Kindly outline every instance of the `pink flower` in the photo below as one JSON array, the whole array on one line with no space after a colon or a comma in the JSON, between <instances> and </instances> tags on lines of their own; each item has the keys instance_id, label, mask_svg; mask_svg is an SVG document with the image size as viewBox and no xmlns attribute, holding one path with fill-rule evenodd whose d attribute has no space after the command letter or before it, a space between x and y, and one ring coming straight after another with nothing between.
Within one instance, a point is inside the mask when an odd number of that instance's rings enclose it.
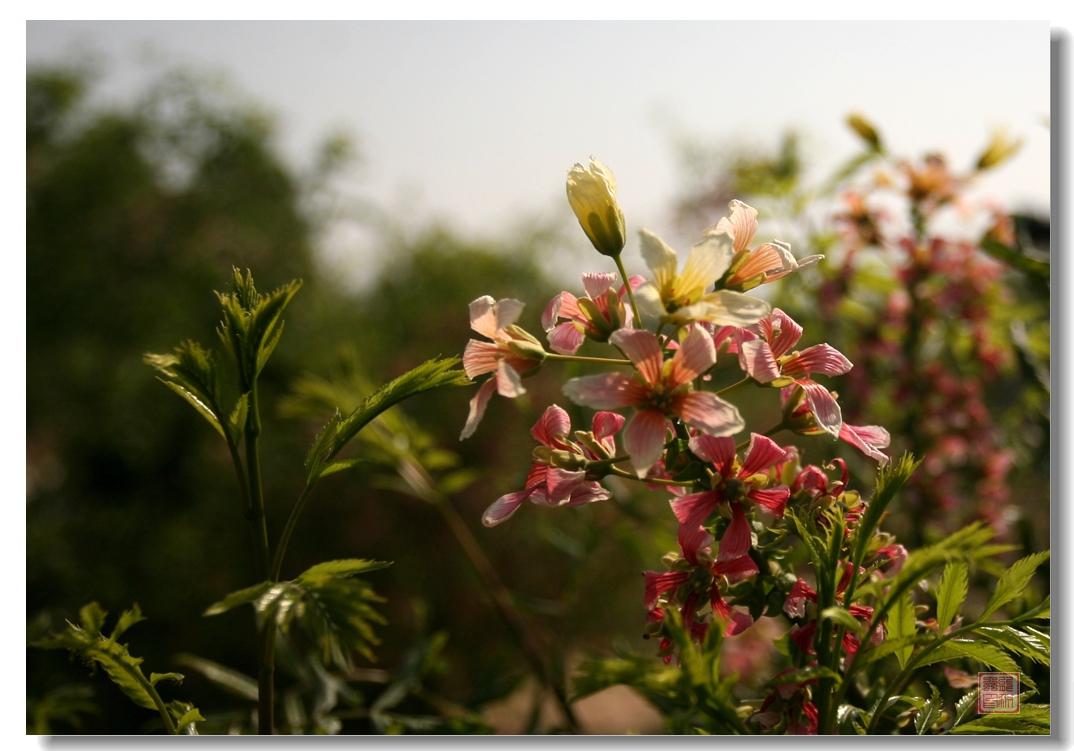
<instances>
[{"instance_id":1,"label":"pink flower","mask_svg":"<svg viewBox=\"0 0 1074 751\"><path fill-rule=\"evenodd\" d=\"M740 328L735 334L741 368L758 382L781 387L796 384L802 388L811 411L820 427L834 437L838 437L842 424L841 410L835 399L827 389L811 380L809 376L814 373L835 376L848 372L853 366L847 358L828 344L817 344L799 352L793 348L801 338L803 329L781 309L774 309L770 316L747 328Z\"/></svg>"},{"instance_id":2,"label":"pink flower","mask_svg":"<svg viewBox=\"0 0 1074 751\"><path fill-rule=\"evenodd\" d=\"M510 518L525 500L548 506L575 506L608 499L612 495L596 481L587 481L585 469L568 469L552 465L554 452L562 452L558 459L565 464L582 464L586 461L609 458L615 455L615 435L626 421L622 416L612 412L599 412L593 417L592 433L585 438L605 456L600 456L586 445L572 442L569 437L571 431L570 418L564 410L556 405L550 405L531 430L531 434L545 449L536 449L524 490L502 496L487 509L482 519L485 527L495 526Z\"/></svg>"},{"instance_id":3,"label":"pink flower","mask_svg":"<svg viewBox=\"0 0 1074 751\"><path fill-rule=\"evenodd\" d=\"M807 391L796 388L792 390L786 388L781 394L784 404L784 417L789 429L801 435L817 435L830 432L820 426L813 413ZM838 438L857 448L870 457L878 461L881 466L886 465L890 458L880 450L890 445L890 435L886 429L878 426L853 426L844 422L840 424Z\"/></svg>"},{"instance_id":4,"label":"pink flower","mask_svg":"<svg viewBox=\"0 0 1074 751\"><path fill-rule=\"evenodd\" d=\"M695 561L700 550L713 539L702 525L721 503L726 503L731 514L731 522L721 540L717 560L723 562L746 556L752 545L750 526L745 514L745 501L756 503L777 518L782 516L790 491L786 486L768 487L769 478L761 473L786 459L786 451L767 437L754 433L742 462L738 461L734 439L725 437L697 436L690 440L690 450L701 459L712 464L716 470L712 489L672 500L671 506L680 523L679 542L686 560Z\"/></svg>"},{"instance_id":5,"label":"pink flower","mask_svg":"<svg viewBox=\"0 0 1074 751\"><path fill-rule=\"evenodd\" d=\"M524 303L513 299L494 300L491 296L484 296L472 302L469 307L471 329L493 341L470 340L463 353L463 368L470 379L486 373L496 374L485 382L471 401L468 418L460 436L460 441L472 435L482 418L493 391L511 399L525 393L520 374L540 364L539 353L543 351L536 339L514 324L523 310ZM531 354L535 357L528 357L521 353Z\"/></svg>"},{"instance_id":6,"label":"pink flower","mask_svg":"<svg viewBox=\"0 0 1074 751\"><path fill-rule=\"evenodd\" d=\"M638 476L642 479L663 454L668 415L676 415L686 423L706 433L721 436L733 435L743 429L744 422L737 408L712 393L692 390L691 381L707 371L716 362L716 353L711 336L703 328L694 326L669 363L665 363L663 351L657 337L645 330L619 329L608 340L624 352L637 369L635 379L617 372L571 379L564 385L563 392L576 404L601 409L636 407L637 411L624 433L624 446Z\"/></svg>"},{"instance_id":7,"label":"pink flower","mask_svg":"<svg viewBox=\"0 0 1074 751\"><path fill-rule=\"evenodd\" d=\"M784 612L792 619L806 618L806 601L817 603L817 592L800 577L792 587L784 604ZM803 653L814 654L813 644L817 622L814 618L803 624L796 626L788 633L789 637ZM852 604L848 608L849 613L856 618L863 619L868 623L874 612L872 607ZM842 641L842 646L846 654L852 656L860 646L860 641L850 633L845 630ZM837 601L839 601L849 585L852 563L846 563L837 588ZM874 642L882 640L883 634L879 628L874 634ZM864 574L864 569L859 568L859 575Z\"/></svg>"},{"instance_id":8,"label":"pink flower","mask_svg":"<svg viewBox=\"0 0 1074 751\"><path fill-rule=\"evenodd\" d=\"M549 347L558 354L571 355L575 354L587 336L597 342L606 342L611 333L620 328L631 328L633 324L633 315L629 306L623 304L622 299L627 293L626 286L621 286L617 295L614 290L615 273L607 272L582 274L582 278L587 298L576 298L572 293L564 291L554 297L549 303L542 316L542 326L548 334ZM629 281L632 289L637 289L645 280L640 276L632 276Z\"/></svg>"},{"instance_id":9,"label":"pink flower","mask_svg":"<svg viewBox=\"0 0 1074 751\"><path fill-rule=\"evenodd\" d=\"M890 443L890 436L887 430L878 426L853 426L843 423L838 437L853 446L857 448L870 457L878 461L881 466L886 465L890 458L879 449L888 447Z\"/></svg>"},{"instance_id":10,"label":"pink flower","mask_svg":"<svg viewBox=\"0 0 1074 751\"><path fill-rule=\"evenodd\" d=\"M732 200L729 205L729 217L723 218L715 225L706 230L704 234L728 233L733 239L734 256L728 271L723 280L724 287L745 291L762 284L774 281L800 269L816 264L824 255L816 255L797 261L791 253L789 244L778 241L763 243L751 251L749 246L758 228L757 210L738 200Z\"/></svg>"}]
</instances>

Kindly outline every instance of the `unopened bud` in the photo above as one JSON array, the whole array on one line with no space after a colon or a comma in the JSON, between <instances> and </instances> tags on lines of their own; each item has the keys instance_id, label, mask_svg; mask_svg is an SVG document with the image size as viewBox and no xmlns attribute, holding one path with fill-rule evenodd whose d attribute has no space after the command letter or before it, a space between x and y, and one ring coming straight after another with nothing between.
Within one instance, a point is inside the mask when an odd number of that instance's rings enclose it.
<instances>
[{"instance_id":1,"label":"unopened bud","mask_svg":"<svg viewBox=\"0 0 1074 751\"><path fill-rule=\"evenodd\" d=\"M1005 161L1020 149L1023 142L1022 139L1013 140L1009 138L1005 129L1000 129L994 132L992 139L977 161L977 170L982 171L995 167Z\"/></svg>"},{"instance_id":2,"label":"unopened bud","mask_svg":"<svg viewBox=\"0 0 1074 751\"><path fill-rule=\"evenodd\" d=\"M584 469L587 460L581 456L565 450L553 450L550 454L549 459L549 463L555 467L572 471Z\"/></svg>"},{"instance_id":3,"label":"unopened bud","mask_svg":"<svg viewBox=\"0 0 1074 751\"><path fill-rule=\"evenodd\" d=\"M847 118L847 124L860 137L870 145L874 151L882 151L882 146L879 134L875 127L861 115L857 113L852 113Z\"/></svg>"},{"instance_id":4,"label":"unopened bud","mask_svg":"<svg viewBox=\"0 0 1074 751\"><path fill-rule=\"evenodd\" d=\"M518 356L524 358L542 362L547 358L547 353L539 343L516 339L506 343L506 347L509 351Z\"/></svg>"},{"instance_id":5,"label":"unopened bud","mask_svg":"<svg viewBox=\"0 0 1074 751\"><path fill-rule=\"evenodd\" d=\"M566 187L569 202L582 228L598 252L611 257L619 257L625 245L625 221L616 199L616 182L610 169L591 157L588 168L578 163L569 171Z\"/></svg>"}]
</instances>

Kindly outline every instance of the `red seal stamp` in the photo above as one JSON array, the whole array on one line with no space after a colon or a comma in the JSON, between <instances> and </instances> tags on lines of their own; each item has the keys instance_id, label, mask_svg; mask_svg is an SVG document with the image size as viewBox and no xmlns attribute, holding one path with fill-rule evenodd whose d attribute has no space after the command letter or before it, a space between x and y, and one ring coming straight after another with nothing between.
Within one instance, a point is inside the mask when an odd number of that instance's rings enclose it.
<instances>
[{"instance_id":1,"label":"red seal stamp","mask_svg":"<svg viewBox=\"0 0 1074 751\"><path fill-rule=\"evenodd\" d=\"M1019 698L1020 678L1018 673L998 672L980 672L978 676L978 694L977 709L980 714L1004 713L1015 714L1019 713Z\"/></svg>"}]
</instances>

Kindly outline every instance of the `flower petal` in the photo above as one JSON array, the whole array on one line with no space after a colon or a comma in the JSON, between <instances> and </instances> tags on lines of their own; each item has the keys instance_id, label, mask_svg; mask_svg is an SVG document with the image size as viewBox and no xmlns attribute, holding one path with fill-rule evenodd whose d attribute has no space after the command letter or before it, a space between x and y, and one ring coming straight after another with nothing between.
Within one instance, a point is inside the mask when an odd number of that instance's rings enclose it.
<instances>
[{"instance_id":1,"label":"flower petal","mask_svg":"<svg viewBox=\"0 0 1074 751\"><path fill-rule=\"evenodd\" d=\"M495 315L497 330L505 328L514 324L521 314L526 304L516 299L506 298L495 303L493 311Z\"/></svg>"},{"instance_id":2,"label":"flower petal","mask_svg":"<svg viewBox=\"0 0 1074 751\"><path fill-rule=\"evenodd\" d=\"M550 467L547 472L546 479L546 486L549 502L554 505L558 505L567 500L575 490L585 479L585 470L570 471L557 467Z\"/></svg>"},{"instance_id":3,"label":"flower petal","mask_svg":"<svg viewBox=\"0 0 1074 751\"><path fill-rule=\"evenodd\" d=\"M494 343L476 340L469 340L463 353L463 366L468 378L472 379L479 375L495 371L498 367L498 355L503 353L500 346Z\"/></svg>"},{"instance_id":4,"label":"flower petal","mask_svg":"<svg viewBox=\"0 0 1074 751\"><path fill-rule=\"evenodd\" d=\"M783 368L784 375L808 375L814 373L818 373L830 376L836 376L844 374L852 369L853 365L843 354L826 343L822 343L809 347L785 362Z\"/></svg>"},{"instance_id":5,"label":"flower petal","mask_svg":"<svg viewBox=\"0 0 1074 751\"><path fill-rule=\"evenodd\" d=\"M839 431L839 438L861 450L868 456L875 459L883 466L889 461L889 457L879 450L886 447L890 444L890 436L884 428L876 426L851 426L844 423Z\"/></svg>"},{"instance_id":6,"label":"flower petal","mask_svg":"<svg viewBox=\"0 0 1074 751\"><path fill-rule=\"evenodd\" d=\"M617 274L613 272L591 272L582 275L583 286L588 297L593 300L600 296L612 286L617 278Z\"/></svg>"},{"instance_id":7,"label":"flower petal","mask_svg":"<svg viewBox=\"0 0 1074 751\"><path fill-rule=\"evenodd\" d=\"M725 636L733 636L743 632L753 625L754 621L752 617L747 613L735 610L731 610L731 618L726 627Z\"/></svg>"},{"instance_id":8,"label":"flower petal","mask_svg":"<svg viewBox=\"0 0 1074 751\"><path fill-rule=\"evenodd\" d=\"M659 459L663 452L666 434L667 417L661 412L650 408L637 411L624 432L623 445L630 458L638 478L644 478L649 470Z\"/></svg>"},{"instance_id":9,"label":"flower petal","mask_svg":"<svg viewBox=\"0 0 1074 751\"><path fill-rule=\"evenodd\" d=\"M810 410L813 414L819 427L837 438L840 433L842 425L841 408L836 400L826 388L810 380L804 379L795 379L795 383L803 388Z\"/></svg>"},{"instance_id":10,"label":"flower petal","mask_svg":"<svg viewBox=\"0 0 1074 751\"><path fill-rule=\"evenodd\" d=\"M729 215L727 219L721 219L714 229L728 231L734 239L734 251L747 250L758 228L757 215L758 213L756 209L736 199L729 202Z\"/></svg>"},{"instance_id":11,"label":"flower petal","mask_svg":"<svg viewBox=\"0 0 1074 751\"><path fill-rule=\"evenodd\" d=\"M663 573L648 571L644 573L645 587L644 601L646 610L652 610L662 593L676 589L689 578L689 573L684 571L663 572Z\"/></svg>"},{"instance_id":12,"label":"flower petal","mask_svg":"<svg viewBox=\"0 0 1074 751\"><path fill-rule=\"evenodd\" d=\"M792 587L785 601L783 609L786 614L791 618L803 618L805 615L805 606L806 600L816 602L817 596L816 591L812 589L804 579L799 578Z\"/></svg>"},{"instance_id":13,"label":"flower petal","mask_svg":"<svg viewBox=\"0 0 1074 751\"><path fill-rule=\"evenodd\" d=\"M778 486L778 487L766 489L754 489L747 494L748 497L772 515L778 519L783 516L790 493L789 489L785 486Z\"/></svg>"},{"instance_id":14,"label":"flower petal","mask_svg":"<svg viewBox=\"0 0 1074 751\"><path fill-rule=\"evenodd\" d=\"M722 562L741 557L747 554L752 545L752 538L749 523L740 505L732 503L732 520L720 541L717 561Z\"/></svg>"},{"instance_id":15,"label":"flower petal","mask_svg":"<svg viewBox=\"0 0 1074 751\"><path fill-rule=\"evenodd\" d=\"M669 246L648 230L642 229L639 233L641 241L641 254L654 275L657 291L662 292L668 289L674 283L678 266L677 254Z\"/></svg>"},{"instance_id":16,"label":"flower petal","mask_svg":"<svg viewBox=\"0 0 1074 751\"><path fill-rule=\"evenodd\" d=\"M786 451L770 438L753 432L750 439L750 443L744 458L739 477L748 477L764 470L775 464L786 460L787 456Z\"/></svg>"},{"instance_id":17,"label":"flower petal","mask_svg":"<svg viewBox=\"0 0 1074 751\"><path fill-rule=\"evenodd\" d=\"M745 423L737 407L721 399L713 393L693 391L678 397L672 402L672 410L688 424L711 435L726 436L737 434L744 429Z\"/></svg>"},{"instance_id":18,"label":"flower petal","mask_svg":"<svg viewBox=\"0 0 1074 751\"><path fill-rule=\"evenodd\" d=\"M564 312L564 308L573 308L577 313L577 302L575 296L571 293L567 291L563 291L551 299L542 314L541 323L542 327L545 331L549 331L553 328L560 317L568 318L572 317L566 312Z\"/></svg>"},{"instance_id":19,"label":"flower petal","mask_svg":"<svg viewBox=\"0 0 1074 751\"><path fill-rule=\"evenodd\" d=\"M708 311L703 320L719 325L728 325L744 327L755 323L771 312L771 307L766 301L754 296L728 290L721 290L704 296L700 302L708 305Z\"/></svg>"},{"instance_id":20,"label":"flower petal","mask_svg":"<svg viewBox=\"0 0 1074 751\"><path fill-rule=\"evenodd\" d=\"M760 383L769 383L780 377L780 369L768 343L760 339L754 339L747 341L741 341L738 346L740 366L753 378Z\"/></svg>"},{"instance_id":21,"label":"flower petal","mask_svg":"<svg viewBox=\"0 0 1074 751\"><path fill-rule=\"evenodd\" d=\"M495 301L491 296L485 295L471 302L469 306L470 325L473 330L489 338L493 338L497 328L494 310Z\"/></svg>"},{"instance_id":22,"label":"flower petal","mask_svg":"<svg viewBox=\"0 0 1074 751\"><path fill-rule=\"evenodd\" d=\"M647 316L660 319L667 317L669 315L664 304L657 286L652 282L646 282L635 291L635 299L639 308L639 312Z\"/></svg>"},{"instance_id":23,"label":"flower petal","mask_svg":"<svg viewBox=\"0 0 1074 751\"><path fill-rule=\"evenodd\" d=\"M673 389L690 382L699 375L709 370L716 363L716 352L711 336L703 327L694 325L673 358L671 372L666 385Z\"/></svg>"},{"instance_id":24,"label":"flower petal","mask_svg":"<svg viewBox=\"0 0 1074 751\"><path fill-rule=\"evenodd\" d=\"M619 329L611 334L609 338L610 343L620 348L636 367L647 383L655 385L660 381L663 364L663 354L661 346L656 336L648 331L631 329Z\"/></svg>"},{"instance_id":25,"label":"flower petal","mask_svg":"<svg viewBox=\"0 0 1074 751\"><path fill-rule=\"evenodd\" d=\"M526 389L522 386L520 377L517 371L506 362L501 360L495 377L497 390L500 395L509 398L515 398L527 392Z\"/></svg>"},{"instance_id":26,"label":"flower petal","mask_svg":"<svg viewBox=\"0 0 1074 751\"><path fill-rule=\"evenodd\" d=\"M703 292L724 274L730 265L734 253L732 237L725 233L709 234L693 246L676 285L676 296L682 295L687 297L691 302L695 302Z\"/></svg>"},{"instance_id":27,"label":"flower petal","mask_svg":"<svg viewBox=\"0 0 1074 751\"><path fill-rule=\"evenodd\" d=\"M554 352L565 355L574 355L585 341L585 335L573 321L566 321L554 327L547 335L549 346Z\"/></svg>"},{"instance_id":28,"label":"flower petal","mask_svg":"<svg viewBox=\"0 0 1074 751\"><path fill-rule=\"evenodd\" d=\"M684 559L696 566L700 565L699 553L704 549L709 547L714 541L713 537L701 524L685 524L680 526L678 533L678 542Z\"/></svg>"},{"instance_id":29,"label":"flower petal","mask_svg":"<svg viewBox=\"0 0 1074 751\"><path fill-rule=\"evenodd\" d=\"M560 505L571 506L575 506L607 500L611 498L612 494L597 482L583 482L572 492L567 502Z\"/></svg>"},{"instance_id":30,"label":"flower petal","mask_svg":"<svg viewBox=\"0 0 1074 751\"><path fill-rule=\"evenodd\" d=\"M594 415L592 423L592 431L597 439L600 440L613 436L619 432L627 419L618 413L605 411L600 411Z\"/></svg>"},{"instance_id":31,"label":"flower petal","mask_svg":"<svg viewBox=\"0 0 1074 751\"><path fill-rule=\"evenodd\" d=\"M496 378L492 377L484 382L470 402L469 415L460 436L460 440L464 440L473 434L484 415L488 402L496 388Z\"/></svg>"},{"instance_id":32,"label":"flower petal","mask_svg":"<svg viewBox=\"0 0 1074 751\"><path fill-rule=\"evenodd\" d=\"M733 584L750 577L756 576L760 573L757 565L750 556L745 555L734 559L722 562L717 562L713 567L714 573L727 577L729 583Z\"/></svg>"},{"instance_id":33,"label":"flower petal","mask_svg":"<svg viewBox=\"0 0 1074 751\"><path fill-rule=\"evenodd\" d=\"M769 342L774 356L778 358L782 357L792 350L801 338L803 331L802 327L781 309L775 308L767 321L761 321L762 331Z\"/></svg>"},{"instance_id":34,"label":"flower petal","mask_svg":"<svg viewBox=\"0 0 1074 751\"><path fill-rule=\"evenodd\" d=\"M493 503L485 512L482 518L484 526L493 527L505 521L512 516L531 493L531 491L524 490L502 496Z\"/></svg>"},{"instance_id":35,"label":"flower petal","mask_svg":"<svg viewBox=\"0 0 1074 751\"><path fill-rule=\"evenodd\" d=\"M642 404L648 396L649 390L635 380L621 373L610 372L601 374L570 379L563 387L563 393L576 404L597 409L614 409Z\"/></svg>"},{"instance_id":36,"label":"flower petal","mask_svg":"<svg viewBox=\"0 0 1074 751\"><path fill-rule=\"evenodd\" d=\"M727 437L719 437L707 435L699 435L691 438L689 442L690 450L700 458L713 464L723 477L728 477L736 456L736 444L733 438Z\"/></svg>"},{"instance_id":37,"label":"flower petal","mask_svg":"<svg viewBox=\"0 0 1074 751\"><path fill-rule=\"evenodd\" d=\"M555 448L561 448L565 445L562 440L570 434L571 427L570 418L567 412L557 405L553 404L548 407L531 429L531 435L539 442L545 446Z\"/></svg>"}]
</instances>

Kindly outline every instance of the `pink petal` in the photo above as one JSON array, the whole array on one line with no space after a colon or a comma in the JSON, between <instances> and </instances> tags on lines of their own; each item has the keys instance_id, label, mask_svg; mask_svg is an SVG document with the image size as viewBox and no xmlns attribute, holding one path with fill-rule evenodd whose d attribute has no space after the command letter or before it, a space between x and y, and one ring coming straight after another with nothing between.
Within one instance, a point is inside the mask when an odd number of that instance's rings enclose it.
<instances>
[{"instance_id":1,"label":"pink petal","mask_svg":"<svg viewBox=\"0 0 1074 751\"><path fill-rule=\"evenodd\" d=\"M673 513L681 524L701 524L715 509L721 498L719 492L710 490L684 496L669 501Z\"/></svg>"},{"instance_id":2,"label":"pink petal","mask_svg":"<svg viewBox=\"0 0 1074 751\"><path fill-rule=\"evenodd\" d=\"M767 324L770 332L767 336L774 356L778 359L791 351L801 338L803 330L790 316L780 309L776 308L772 312Z\"/></svg>"},{"instance_id":3,"label":"pink petal","mask_svg":"<svg viewBox=\"0 0 1074 751\"><path fill-rule=\"evenodd\" d=\"M789 637L804 654L814 654L813 641L816 629L816 620L807 623L799 627L792 628L788 635Z\"/></svg>"},{"instance_id":4,"label":"pink petal","mask_svg":"<svg viewBox=\"0 0 1074 751\"><path fill-rule=\"evenodd\" d=\"M569 435L571 429L570 418L566 411L554 404L548 407L531 429L531 435L539 442L545 446L553 448L564 448L563 439Z\"/></svg>"},{"instance_id":5,"label":"pink petal","mask_svg":"<svg viewBox=\"0 0 1074 751\"><path fill-rule=\"evenodd\" d=\"M613 272L595 272L582 274L583 285L587 295L591 300L595 300L612 286L617 278L617 274Z\"/></svg>"},{"instance_id":6,"label":"pink petal","mask_svg":"<svg viewBox=\"0 0 1074 751\"><path fill-rule=\"evenodd\" d=\"M810 410L813 414L818 426L835 437L839 436L842 424L841 410L836 400L826 388L812 381L804 379L795 379L795 383L802 387L805 393Z\"/></svg>"},{"instance_id":7,"label":"pink petal","mask_svg":"<svg viewBox=\"0 0 1074 751\"><path fill-rule=\"evenodd\" d=\"M473 301L469 306L470 325L473 330L491 339L494 337L497 328L496 321L496 316L493 310L496 301L491 297L486 295Z\"/></svg>"},{"instance_id":8,"label":"pink petal","mask_svg":"<svg viewBox=\"0 0 1074 751\"><path fill-rule=\"evenodd\" d=\"M645 277L638 275L634 275L628 278L631 290L635 291L646 282ZM619 298L621 299L627 295L626 285L622 285L619 290L618 293Z\"/></svg>"},{"instance_id":9,"label":"pink petal","mask_svg":"<svg viewBox=\"0 0 1074 751\"><path fill-rule=\"evenodd\" d=\"M575 296L569 292L563 291L551 299L542 315L541 322L542 328L546 331L550 331L560 317L570 317L561 313L561 309L568 306L576 308L577 305Z\"/></svg>"},{"instance_id":10,"label":"pink petal","mask_svg":"<svg viewBox=\"0 0 1074 751\"><path fill-rule=\"evenodd\" d=\"M667 419L662 412L650 408L637 411L624 432L623 444L638 477L643 479L649 470L660 458L664 449Z\"/></svg>"},{"instance_id":11,"label":"pink petal","mask_svg":"<svg viewBox=\"0 0 1074 751\"><path fill-rule=\"evenodd\" d=\"M482 518L483 524L487 527L493 527L505 521L512 516L531 493L525 490L501 496L485 512Z\"/></svg>"},{"instance_id":12,"label":"pink petal","mask_svg":"<svg viewBox=\"0 0 1074 751\"><path fill-rule=\"evenodd\" d=\"M710 601L714 614L717 614L723 621L729 621L732 612L730 607L720 592L718 588L714 586L710 592Z\"/></svg>"},{"instance_id":13,"label":"pink petal","mask_svg":"<svg viewBox=\"0 0 1074 751\"><path fill-rule=\"evenodd\" d=\"M601 440L616 435L625 423L625 417L615 412L601 411L594 414L592 425L592 431L598 440Z\"/></svg>"},{"instance_id":14,"label":"pink petal","mask_svg":"<svg viewBox=\"0 0 1074 751\"><path fill-rule=\"evenodd\" d=\"M851 426L844 423L840 430L839 437L862 451L868 456L875 459L883 466L889 461L889 457L878 449L889 446L890 436L886 430L877 426Z\"/></svg>"},{"instance_id":15,"label":"pink petal","mask_svg":"<svg viewBox=\"0 0 1074 751\"><path fill-rule=\"evenodd\" d=\"M665 592L676 589L689 578L689 572L666 572L662 573L652 572L644 572L645 586L644 602L646 610L652 610L661 595Z\"/></svg>"},{"instance_id":16,"label":"pink petal","mask_svg":"<svg viewBox=\"0 0 1074 751\"><path fill-rule=\"evenodd\" d=\"M526 389L522 386L520 377L517 371L506 362L501 360L495 377L497 390L500 395L509 398L515 398L527 392Z\"/></svg>"},{"instance_id":17,"label":"pink petal","mask_svg":"<svg viewBox=\"0 0 1074 751\"><path fill-rule=\"evenodd\" d=\"M792 587L784 604L784 612L791 618L803 618L805 614L805 603L807 599L816 603L817 594L804 580L799 578Z\"/></svg>"},{"instance_id":18,"label":"pink petal","mask_svg":"<svg viewBox=\"0 0 1074 751\"><path fill-rule=\"evenodd\" d=\"M738 558L747 554L752 545L752 539L749 523L741 507L737 504L732 504L732 520L720 541L720 545L717 560L722 562Z\"/></svg>"},{"instance_id":19,"label":"pink petal","mask_svg":"<svg viewBox=\"0 0 1074 751\"><path fill-rule=\"evenodd\" d=\"M473 434L484 415L488 402L495 390L496 386L496 378L490 378L484 382L473 399L470 402L470 408L468 417L460 436L460 440L464 440Z\"/></svg>"},{"instance_id":20,"label":"pink petal","mask_svg":"<svg viewBox=\"0 0 1074 751\"><path fill-rule=\"evenodd\" d=\"M726 636L733 636L743 632L753 625L754 620L749 614L738 611L732 611L731 619L724 634Z\"/></svg>"},{"instance_id":21,"label":"pink petal","mask_svg":"<svg viewBox=\"0 0 1074 751\"><path fill-rule=\"evenodd\" d=\"M680 417L688 424L712 435L719 436L727 436L737 434L743 430L745 423L737 408L712 393L695 391L676 397L672 403L672 411Z\"/></svg>"},{"instance_id":22,"label":"pink petal","mask_svg":"<svg viewBox=\"0 0 1074 751\"><path fill-rule=\"evenodd\" d=\"M539 487L543 490L546 483L547 473L549 465L536 462L532 464L528 474L525 486L528 491Z\"/></svg>"},{"instance_id":23,"label":"pink petal","mask_svg":"<svg viewBox=\"0 0 1074 751\"><path fill-rule=\"evenodd\" d=\"M496 319L496 324L497 330L505 328L514 324L521 314L526 304L516 299L507 298L496 302L493 309Z\"/></svg>"},{"instance_id":24,"label":"pink petal","mask_svg":"<svg viewBox=\"0 0 1074 751\"><path fill-rule=\"evenodd\" d=\"M740 367L750 376L760 383L769 383L780 377L780 369L769 345L764 340L757 339L741 342L738 347Z\"/></svg>"},{"instance_id":25,"label":"pink petal","mask_svg":"<svg viewBox=\"0 0 1074 751\"><path fill-rule=\"evenodd\" d=\"M678 533L678 542L684 559L696 566L700 565L699 554L702 550L709 547L714 541L713 536L703 527L698 524L685 524L680 526Z\"/></svg>"},{"instance_id":26,"label":"pink petal","mask_svg":"<svg viewBox=\"0 0 1074 751\"><path fill-rule=\"evenodd\" d=\"M497 355L502 353L501 348L495 343L473 340L469 340L464 351L463 360L463 366L467 376L472 379L479 375L495 371L498 366L498 359Z\"/></svg>"},{"instance_id":27,"label":"pink petal","mask_svg":"<svg viewBox=\"0 0 1074 751\"><path fill-rule=\"evenodd\" d=\"M730 233L734 239L734 248L735 252L747 249L758 228L757 215L757 210L738 200L732 200L729 205L729 215L725 228L730 226ZM718 231L723 220L716 225Z\"/></svg>"},{"instance_id":28,"label":"pink petal","mask_svg":"<svg viewBox=\"0 0 1074 751\"><path fill-rule=\"evenodd\" d=\"M785 450L768 437L752 432L749 446L744 457L739 477L748 477L769 468L773 465L786 460L787 454Z\"/></svg>"},{"instance_id":29,"label":"pink petal","mask_svg":"<svg viewBox=\"0 0 1074 751\"><path fill-rule=\"evenodd\" d=\"M837 376L848 372L853 366L851 362L836 349L827 344L818 344L808 348L786 362L783 367L783 372L788 375L819 373L830 376Z\"/></svg>"},{"instance_id":30,"label":"pink petal","mask_svg":"<svg viewBox=\"0 0 1074 751\"><path fill-rule=\"evenodd\" d=\"M647 383L656 384L660 381L663 362L663 355L661 347L655 335L645 330L619 329L610 336L609 341L614 345L620 348L636 367Z\"/></svg>"},{"instance_id":31,"label":"pink petal","mask_svg":"<svg viewBox=\"0 0 1074 751\"><path fill-rule=\"evenodd\" d=\"M558 354L569 355L574 355L584 342L586 336L574 321L567 321L556 326L548 333L547 338L550 348Z\"/></svg>"},{"instance_id":32,"label":"pink petal","mask_svg":"<svg viewBox=\"0 0 1074 751\"><path fill-rule=\"evenodd\" d=\"M641 404L649 397L649 390L635 380L621 373L613 372L571 379L563 387L563 393L576 404L597 409L614 409Z\"/></svg>"},{"instance_id":33,"label":"pink petal","mask_svg":"<svg viewBox=\"0 0 1074 751\"><path fill-rule=\"evenodd\" d=\"M749 555L745 555L738 558L722 562L717 562L713 567L713 572L727 577L729 583L733 584L750 577L756 576L760 573L756 564Z\"/></svg>"},{"instance_id":34,"label":"pink petal","mask_svg":"<svg viewBox=\"0 0 1074 751\"><path fill-rule=\"evenodd\" d=\"M567 502L561 505L572 506L576 506L601 501L607 500L613 496L609 491L596 482L583 482L572 492Z\"/></svg>"},{"instance_id":35,"label":"pink petal","mask_svg":"<svg viewBox=\"0 0 1074 751\"><path fill-rule=\"evenodd\" d=\"M546 484L548 499L551 504L558 505L569 498L574 491L585 479L585 470L570 471L557 467L550 467L547 472L546 479Z\"/></svg>"},{"instance_id":36,"label":"pink petal","mask_svg":"<svg viewBox=\"0 0 1074 751\"><path fill-rule=\"evenodd\" d=\"M716 354L712 339L708 332L700 326L693 326L672 360L672 370L667 382L667 386L672 389L690 382L699 375L709 370L716 363Z\"/></svg>"},{"instance_id":37,"label":"pink petal","mask_svg":"<svg viewBox=\"0 0 1074 751\"><path fill-rule=\"evenodd\" d=\"M699 435L691 438L689 442L690 450L701 459L714 465L720 474L726 478L729 474L736 456L736 445L734 439L729 437L720 437L705 435Z\"/></svg>"},{"instance_id":38,"label":"pink petal","mask_svg":"<svg viewBox=\"0 0 1074 751\"><path fill-rule=\"evenodd\" d=\"M779 487L767 489L756 489L749 492L748 497L763 508L769 513L778 519L783 516L790 493L789 489L785 486L779 486Z\"/></svg>"}]
</instances>

